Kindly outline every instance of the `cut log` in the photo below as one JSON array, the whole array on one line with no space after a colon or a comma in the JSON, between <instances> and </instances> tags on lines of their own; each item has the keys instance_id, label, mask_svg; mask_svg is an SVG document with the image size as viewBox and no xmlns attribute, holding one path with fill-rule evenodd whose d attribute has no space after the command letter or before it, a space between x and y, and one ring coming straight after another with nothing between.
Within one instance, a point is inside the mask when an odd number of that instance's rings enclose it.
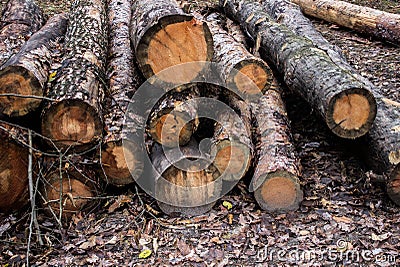
<instances>
[{"instance_id":1,"label":"cut log","mask_svg":"<svg viewBox=\"0 0 400 267\"><path fill-rule=\"evenodd\" d=\"M44 24L46 20L42 10L31 0L9 0L5 5L2 11L0 23L0 66L6 62L11 56L17 53L20 48L30 36L41 28Z\"/></svg>"},{"instance_id":2,"label":"cut log","mask_svg":"<svg viewBox=\"0 0 400 267\"><path fill-rule=\"evenodd\" d=\"M296 35L286 27L273 21L271 17L264 11L262 6L254 1L232 0L221 0L220 4L229 16L235 19L256 42L260 44L260 53L262 57L275 65L277 69L284 77L285 82L289 87L298 92L320 113L333 133L343 138L355 138L366 134L371 127L376 114L376 102L373 95L369 89L352 75L333 62L325 51L317 48L307 39Z\"/></svg>"},{"instance_id":3,"label":"cut log","mask_svg":"<svg viewBox=\"0 0 400 267\"><path fill-rule=\"evenodd\" d=\"M213 13L206 17L206 21L209 27L213 37L214 47L214 56L213 61L217 63L218 71L222 79L231 90L238 90L239 94L250 95L259 94L268 90L273 77L271 69L267 66L265 62L249 53L243 44L239 43L222 28L222 22L220 17L217 13Z\"/></svg>"},{"instance_id":4,"label":"cut log","mask_svg":"<svg viewBox=\"0 0 400 267\"><path fill-rule=\"evenodd\" d=\"M370 35L379 39L400 45L400 15L386 12L374 9L368 7L360 6L342 1L330 0L292 0L292 2L300 5L305 14L325 20L357 31L361 33Z\"/></svg>"},{"instance_id":5,"label":"cut log","mask_svg":"<svg viewBox=\"0 0 400 267\"><path fill-rule=\"evenodd\" d=\"M136 128L125 123L125 117L128 107L133 96L144 80L135 64L135 59L130 45L129 32L129 26L131 18L131 0L109 0L108 5L109 43L107 73L109 83L107 95L108 102L105 106L104 118L105 132L101 154L101 163L108 183L118 186L126 185L133 182L140 176L143 171L143 162L141 148L142 146L133 142L135 140L127 135L137 134ZM137 125L144 125L145 119L140 117Z\"/></svg>"},{"instance_id":6,"label":"cut log","mask_svg":"<svg viewBox=\"0 0 400 267\"><path fill-rule=\"evenodd\" d=\"M389 196L396 204L400 205L400 123L400 103L383 97L377 97L378 109L377 118L372 128L366 138L369 150L368 152L369 162L373 169L379 173L384 173L389 176L389 180L387 184L387 192Z\"/></svg>"},{"instance_id":7,"label":"cut log","mask_svg":"<svg viewBox=\"0 0 400 267\"><path fill-rule=\"evenodd\" d=\"M222 183L218 169L210 162L210 159L201 154L198 148L198 144L193 140L186 146L175 149L163 151L162 145L154 144L151 155L153 167L156 168L155 181L155 197L161 210L166 214L177 213L192 216L201 214L209 211L217 200L221 197Z\"/></svg>"},{"instance_id":8,"label":"cut log","mask_svg":"<svg viewBox=\"0 0 400 267\"><path fill-rule=\"evenodd\" d=\"M231 94L228 94L228 98L226 102L230 104L231 109L218 112L214 134L211 140L211 155L214 159L213 163L221 174L221 178L226 181L237 181L244 177L251 165L254 155L254 149L252 141L251 122L251 112L250 108L245 101L240 100Z\"/></svg>"},{"instance_id":9,"label":"cut log","mask_svg":"<svg viewBox=\"0 0 400 267\"><path fill-rule=\"evenodd\" d=\"M28 184L28 157L29 153L28 144L28 133L20 128L4 123L0 123L0 134L2 141L0 144L0 211L9 211L16 210L27 204L29 199Z\"/></svg>"},{"instance_id":10,"label":"cut log","mask_svg":"<svg viewBox=\"0 0 400 267\"><path fill-rule=\"evenodd\" d=\"M213 50L212 37L206 24L190 15L184 13L175 0L144 0L142 1L134 1L132 8L131 39L139 65L145 77L149 78L155 75L163 81L175 84L190 82L199 76L205 66L204 62L212 60ZM184 63L191 63L184 66L172 69L162 72L164 70Z\"/></svg>"},{"instance_id":11,"label":"cut log","mask_svg":"<svg viewBox=\"0 0 400 267\"><path fill-rule=\"evenodd\" d=\"M176 147L187 144L198 127L199 121L197 114L197 103L195 99L198 94L197 85L186 85L182 91L170 90L165 96L155 107L151 112L147 130L153 140L167 147Z\"/></svg>"},{"instance_id":12,"label":"cut log","mask_svg":"<svg viewBox=\"0 0 400 267\"><path fill-rule=\"evenodd\" d=\"M71 9L65 44L65 54L62 65L55 76L54 85L49 89L48 97L55 99L46 105L42 113L42 121L41 126L42 134L53 141L48 145L54 145L61 149L68 149L72 147L76 152L91 148L101 140L102 132L101 104L103 99L105 80L105 66L107 50L107 26L105 4L102 0L81 0L75 2Z\"/></svg>"},{"instance_id":13,"label":"cut log","mask_svg":"<svg viewBox=\"0 0 400 267\"><path fill-rule=\"evenodd\" d=\"M284 212L298 209L303 197L303 193L300 187L301 168L300 161L296 154L292 139L289 122L284 104L276 81L273 86L276 90L269 89L259 100L258 103L252 103L252 109L253 115L256 120L255 135L256 159L254 175L251 186L254 191L255 199L262 208L270 212Z\"/></svg>"},{"instance_id":14,"label":"cut log","mask_svg":"<svg viewBox=\"0 0 400 267\"><path fill-rule=\"evenodd\" d=\"M285 0L267 0L263 5L265 9L273 18L286 26L296 33L311 40L315 46L325 51L333 62L352 75L372 91L375 96L377 103L377 114L373 125L366 137L367 149L364 154L366 155L367 162L377 173L384 173L390 177L390 181L387 185L387 190L389 195L396 203L400 204L395 192L400 192L394 185L399 173L395 171L398 164L396 161L397 156L400 152L400 146L397 144L400 137L400 131L395 130L400 126L396 125L400 118L399 103L392 101L381 96L380 90L367 79L359 74L347 61L343 55L340 48L330 43L314 28L311 21L303 15L299 7Z\"/></svg>"},{"instance_id":15,"label":"cut log","mask_svg":"<svg viewBox=\"0 0 400 267\"><path fill-rule=\"evenodd\" d=\"M60 175L60 169L54 169L54 166L59 166L59 162L55 162L45 176L41 190L43 198L43 205L48 214L59 218L60 212L60 206L62 210L62 218L66 223L75 214L81 211L88 211L97 203L93 200L100 194L98 181L90 180L89 177L96 177L93 171L86 167L79 166L79 163L73 166L63 162L63 168Z\"/></svg>"},{"instance_id":16,"label":"cut log","mask_svg":"<svg viewBox=\"0 0 400 267\"><path fill-rule=\"evenodd\" d=\"M0 113L9 116L23 116L37 109L42 101L39 97L43 97L45 87L48 80L49 70L52 63L52 52L58 42L64 38L67 26L67 14L59 14L49 19L46 24L37 32L22 46L20 51L9 59L0 69L0 94L9 94L22 95L15 97L0 97Z\"/></svg>"}]
</instances>

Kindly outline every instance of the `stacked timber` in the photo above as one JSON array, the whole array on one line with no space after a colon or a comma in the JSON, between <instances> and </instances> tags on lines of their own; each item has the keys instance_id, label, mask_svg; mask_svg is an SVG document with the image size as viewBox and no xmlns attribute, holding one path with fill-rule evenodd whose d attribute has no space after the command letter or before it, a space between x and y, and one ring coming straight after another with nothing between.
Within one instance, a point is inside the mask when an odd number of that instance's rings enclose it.
<instances>
[{"instance_id":1,"label":"stacked timber","mask_svg":"<svg viewBox=\"0 0 400 267\"><path fill-rule=\"evenodd\" d=\"M46 24L37 32L22 46L20 51L3 64L0 69L0 93L14 95L15 97L10 96L6 97L0 97L0 112L5 115L14 117L23 116L33 111L37 110L42 101L42 98L45 92L45 87L48 80L49 70L52 63L52 55L55 48L64 37L67 26L67 14L60 14L54 16L48 20Z\"/></svg>"},{"instance_id":2,"label":"stacked timber","mask_svg":"<svg viewBox=\"0 0 400 267\"><path fill-rule=\"evenodd\" d=\"M101 104L103 100L104 89L106 80L105 73L108 37L105 4L103 0L82 0L74 2L69 14L69 21L64 48L65 52L62 63L54 78L54 83L49 90L47 97L53 100L46 103L41 116L41 128L42 134L52 140L47 144L54 150L69 150L82 151L90 149L101 141L103 127L102 122Z\"/></svg>"}]
</instances>

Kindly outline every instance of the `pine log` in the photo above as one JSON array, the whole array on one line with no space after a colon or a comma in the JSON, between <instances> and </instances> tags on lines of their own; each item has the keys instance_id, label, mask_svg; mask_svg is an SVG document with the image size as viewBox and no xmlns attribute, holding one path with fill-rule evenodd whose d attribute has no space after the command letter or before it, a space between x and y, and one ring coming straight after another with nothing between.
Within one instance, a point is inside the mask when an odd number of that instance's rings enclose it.
<instances>
[{"instance_id":1,"label":"pine log","mask_svg":"<svg viewBox=\"0 0 400 267\"><path fill-rule=\"evenodd\" d=\"M2 141L0 144L0 211L9 211L16 210L27 204L29 199L28 182L28 157L29 153L28 142L28 132L18 127L4 123L0 123L0 134Z\"/></svg>"},{"instance_id":2,"label":"pine log","mask_svg":"<svg viewBox=\"0 0 400 267\"><path fill-rule=\"evenodd\" d=\"M179 213L190 216L202 214L210 210L216 201L221 197L222 187L222 180L219 178L220 174L217 168L210 161L210 159L201 154L198 148L198 144L192 139L187 146L181 147L177 149L163 151L162 145L154 144L151 155L152 163L156 170L155 177L155 197L161 210L166 214Z\"/></svg>"},{"instance_id":3,"label":"pine log","mask_svg":"<svg viewBox=\"0 0 400 267\"><path fill-rule=\"evenodd\" d=\"M185 88L180 91L173 90L169 91L155 107L150 114L150 117L147 130L153 140L167 147L178 147L187 144L198 127L199 121L197 114L197 104L195 97L199 94L198 92L197 85L193 84L185 85Z\"/></svg>"},{"instance_id":4,"label":"pine log","mask_svg":"<svg viewBox=\"0 0 400 267\"><path fill-rule=\"evenodd\" d=\"M205 66L203 62L212 60L213 50L212 37L206 24L191 15L185 14L181 9L175 0L144 0L140 1L134 1L132 8L131 39L139 65L145 77L149 78L155 75L163 81L175 84L190 82L199 76ZM162 72L164 70L185 63L192 63L185 66Z\"/></svg>"},{"instance_id":5,"label":"pine log","mask_svg":"<svg viewBox=\"0 0 400 267\"><path fill-rule=\"evenodd\" d=\"M347 61L343 55L340 48L330 43L316 30L309 19L304 16L298 6L285 0L269 0L264 2L263 6L268 13L272 17L289 28L297 34L307 38L317 47L325 51L333 62L352 75L373 92L377 102L377 114L373 125L368 134L365 136L367 145L367 151L365 151L367 162L377 173L384 173L390 177L387 187L388 194L394 201L400 205L399 196L399 190L394 182L398 180L398 168L396 168L399 162L399 158L400 148L398 141L400 137L400 131L396 130L399 126L395 123L400 119L399 103L393 101L382 97L380 90L367 79L359 74Z\"/></svg>"},{"instance_id":6,"label":"pine log","mask_svg":"<svg viewBox=\"0 0 400 267\"><path fill-rule=\"evenodd\" d=\"M47 213L56 217L59 218L61 207L62 213L61 219L65 222L72 218L73 215L83 211L87 211L93 208L96 204L95 199L100 193L100 187L98 181L92 180L89 178L96 177L94 171L76 161L76 159L73 159L73 165L68 162L62 162L62 170L59 169L59 162L53 161L49 168L49 169L44 178L41 188L41 193L43 197L42 205Z\"/></svg>"},{"instance_id":7,"label":"pine log","mask_svg":"<svg viewBox=\"0 0 400 267\"><path fill-rule=\"evenodd\" d=\"M37 109L42 101L39 98L43 96L45 87L48 80L49 70L52 63L52 58L53 50L59 41L64 37L67 26L67 14L59 14L49 19L46 24L37 32L22 46L20 51L9 59L0 69L0 94L12 94L21 95L21 97L0 97L0 113L9 116L23 116ZM30 96L36 97L38 98L30 98Z\"/></svg>"},{"instance_id":8,"label":"pine log","mask_svg":"<svg viewBox=\"0 0 400 267\"><path fill-rule=\"evenodd\" d=\"M132 138L127 136L137 132L135 127L128 127L132 124L125 123L125 116L132 98L136 91L144 81L135 63L135 59L130 45L129 32L129 26L131 18L131 0L108 0L108 7L109 43L108 56L107 75L109 83L107 95L108 102L105 106L104 118L105 132L101 154L101 163L108 183L118 186L126 185L133 182L140 176L143 171L143 161L141 157L141 145L134 142ZM145 119L137 116L139 120L138 124L144 125Z\"/></svg>"},{"instance_id":9,"label":"pine log","mask_svg":"<svg viewBox=\"0 0 400 267\"><path fill-rule=\"evenodd\" d=\"M330 0L292 0L292 2L298 4L302 9L305 14L331 22L357 31L361 33L370 35L376 38L400 45L400 14L394 14L366 7L357 5L342 1Z\"/></svg>"},{"instance_id":10,"label":"pine log","mask_svg":"<svg viewBox=\"0 0 400 267\"><path fill-rule=\"evenodd\" d=\"M252 141L251 123L252 117L250 108L245 101L239 99L231 93L227 93L225 102L227 102L230 106L228 110L217 110L216 120L213 137L211 139L211 155L214 160L213 163L221 174L221 178L226 181L237 181L244 177L251 165L254 155L254 149Z\"/></svg>"},{"instance_id":11,"label":"pine log","mask_svg":"<svg viewBox=\"0 0 400 267\"><path fill-rule=\"evenodd\" d=\"M281 97L280 88L275 80L272 89L268 90L259 100L257 103L252 103L252 110L255 121L256 159L254 175L252 180L251 187L254 191L255 199L262 208L270 212L284 212L298 209L303 197L303 193L300 187L301 167L300 161L297 156L294 147L290 129L290 125L284 104Z\"/></svg>"},{"instance_id":12,"label":"pine log","mask_svg":"<svg viewBox=\"0 0 400 267\"><path fill-rule=\"evenodd\" d=\"M17 53L20 48L30 36L41 28L44 24L46 20L42 10L36 4L33 0L8 0L1 13L0 28L0 66L6 62L13 54Z\"/></svg>"},{"instance_id":13,"label":"pine log","mask_svg":"<svg viewBox=\"0 0 400 267\"><path fill-rule=\"evenodd\" d=\"M206 21L209 27L213 37L214 47L214 56L213 61L217 63L217 68L221 78L231 90L238 90L240 94L250 95L259 94L267 90L271 83L273 75L271 70L265 62L249 53L243 44L239 43L222 28L222 21L219 14L213 13L206 17Z\"/></svg>"},{"instance_id":14,"label":"pine log","mask_svg":"<svg viewBox=\"0 0 400 267\"><path fill-rule=\"evenodd\" d=\"M333 62L325 51L317 48L307 39L296 35L286 27L273 21L271 17L263 11L263 6L253 1L239 0L220 0L220 5L224 7L227 14L240 23L241 27L260 45L260 53L263 58L275 65L277 69L284 77L285 82L289 87L298 92L320 113L333 133L343 138L355 138L366 134L371 127L376 114L376 102L373 95L369 89L352 75Z\"/></svg>"},{"instance_id":15,"label":"pine log","mask_svg":"<svg viewBox=\"0 0 400 267\"><path fill-rule=\"evenodd\" d=\"M105 66L107 50L107 40L108 36L105 4L103 0L80 0L75 2L71 8L65 44L65 53L62 64L54 79L54 84L50 89L47 96L55 100L48 103L43 110L41 127L43 135L51 139L56 146L60 149L68 149L72 147L78 152L92 147L101 140L102 130L101 104L103 99L105 80Z\"/></svg>"}]
</instances>

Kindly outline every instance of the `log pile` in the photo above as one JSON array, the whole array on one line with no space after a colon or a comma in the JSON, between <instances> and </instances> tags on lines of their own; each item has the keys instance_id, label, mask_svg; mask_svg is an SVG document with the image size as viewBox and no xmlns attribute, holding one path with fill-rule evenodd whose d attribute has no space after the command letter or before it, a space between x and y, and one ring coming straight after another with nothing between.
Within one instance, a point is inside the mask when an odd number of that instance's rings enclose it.
<instances>
[{"instance_id":1,"label":"log pile","mask_svg":"<svg viewBox=\"0 0 400 267\"><path fill-rule=\"evenodd\" d=\"M41 202L45 210L60 221L71 219L78 212L88 210L94 206L96 197L105 192L105 185L124 186L145 180L162 211L168 214L196 215L209 211L229 186L248 176L252 178L249 187L260 207L270 213L298 210L303 197L301 164L296 152L284 101L284 82L290 90L298 93L317 111L333 134L350 140L362 137L367 144L371 166L388 176L387 191L395 203L400 204L400 152L399 139L400 103L382 96L377 88L347 63L339 49L322 37L294 2L300 3L306 12L306 3L324 1L250 0L220 0L221 13L186 14L175 0L76 0L68 14L55 15L45 23L42 11L30 0L9 0L2 13L0 28L0 53L0 111L9 122L0 121L0 135L4 140L0 145L0 210L9 211L21 208L28 202L28 187L32 181L40 181ZM30 115L37 120L30 129L20 126L17 118ZM52 51L62 44L63 59L56 59ZM207 84L208 77L215 77L219 84ZM203 118L205 105L213 119ZM254 46L251 53L247 42L250 38ZM40 124L40 134L35 132L34 124ZM341 2L330 5L340 9ZM395 34L389 42L399 41ZM386 31L396 32L396 27ZM24 43L17 36L24 36ZM220 102L227 109L220 109Z\"/></svg>"}]
</instances>

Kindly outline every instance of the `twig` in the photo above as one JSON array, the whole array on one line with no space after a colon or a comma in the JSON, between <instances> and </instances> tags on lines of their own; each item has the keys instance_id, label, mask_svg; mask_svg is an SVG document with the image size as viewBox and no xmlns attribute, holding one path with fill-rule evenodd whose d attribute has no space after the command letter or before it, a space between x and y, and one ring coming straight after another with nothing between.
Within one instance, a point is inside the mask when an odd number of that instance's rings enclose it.
<instances>
[{"instance_id":1,"label":"twig","mask_svg":"<svg viewBox=\"0 0 400 267\"><path fill-rule=\"evenodd\" d=\"M11 97L28 98L37 99L41 100L45 100L55 102L56 100L54 99L42 96L26 95L17 94L11 93L2 93L4 94L0 94L0 97Z\"/></svg>"}]
</instances>

